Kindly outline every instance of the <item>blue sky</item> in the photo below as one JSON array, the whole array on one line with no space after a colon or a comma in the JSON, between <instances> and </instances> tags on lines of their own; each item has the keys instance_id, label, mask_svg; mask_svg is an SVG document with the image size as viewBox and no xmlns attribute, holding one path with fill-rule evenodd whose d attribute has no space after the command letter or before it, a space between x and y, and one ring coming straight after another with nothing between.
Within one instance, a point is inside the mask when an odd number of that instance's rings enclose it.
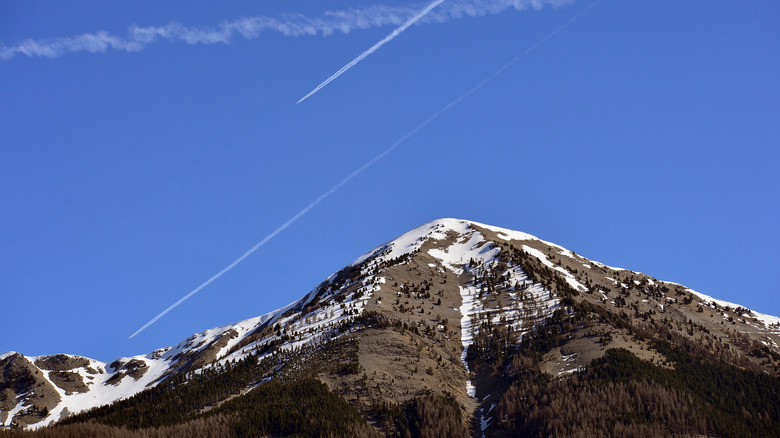
<instances>
[{"instance_id":1,"label":"blue sky","mask_svg":"<svg viewBox=\"0 0 780 438\"><path fill-rule=\"evenodd\" d=\"M427 3L353 1L219 2L54 2L5 0L0 7L0 117L0 351L16 350L29 355L72 353L107 361L177 343L194 332L266 313L299 298L332 273L379 244L425 222L442 217L459 217L531 233L604 263L633 269L774 315L780 315L777 285L780 199L780 4L774 1L631 1L605 0L361 173L233 269L131 340L128 336L165 308L212 276L333 186L422 122L591 4L580 0L520 10L492 1L446 0L431 13L301 104L295 102ZM176 22L193 30L211 30L249 16L316 24L332 10L362 16L375 25L327 34L291 36L268 28L250 39L235 33L225 42L195 44L161 38L130 51L110 48L92 54L72 44L52 57L20 54L14 47L62 48L64 39L86 34L128 38L133 26L162 28ZM456 17L449 13L459 4L487 14Z\"/></svg>"}]
</instances>

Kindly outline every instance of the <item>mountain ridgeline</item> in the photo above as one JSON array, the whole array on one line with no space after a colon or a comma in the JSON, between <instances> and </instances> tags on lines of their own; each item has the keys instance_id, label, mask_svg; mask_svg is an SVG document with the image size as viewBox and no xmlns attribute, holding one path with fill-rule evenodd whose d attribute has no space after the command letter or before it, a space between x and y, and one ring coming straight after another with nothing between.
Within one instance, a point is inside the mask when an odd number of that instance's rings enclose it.
<instances>
[{"instance_id":1,"label":"mountain ridgeline","mask_svg":"<svg viewBox=\"0 0 780 438\"><path fill-rule=\"evenodd\" d=\"M369 252L321 283L296 303L262 316L195 334L178 345L108 363L73 355L28 357L18 353L0 354L0 436L65 437L100 436L128 437L357 436L377 437L642 436L780 436L780 320L641 273L609 267L527 234L463 220L441 219L417 228Z\"/></svg>"}]
</instances>

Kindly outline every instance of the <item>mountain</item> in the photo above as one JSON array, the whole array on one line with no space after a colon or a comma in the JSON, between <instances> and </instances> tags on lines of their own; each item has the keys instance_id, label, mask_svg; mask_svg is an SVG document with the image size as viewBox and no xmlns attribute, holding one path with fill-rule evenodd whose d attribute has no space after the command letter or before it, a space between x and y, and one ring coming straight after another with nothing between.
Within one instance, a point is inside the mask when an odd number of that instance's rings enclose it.
<instances>
[{"instance_id":1,"label":"mountain","mask_svg":"<svg viewBox=\"0 0 780 438\"><path fill-rule=\"evenodd\" d=\"M186 430L221 430L225 435L302 434L429 436L601 435L780 436L780 320L638 272L607 266L528 234L464 220L442 219L421 226L365 254L321 283L297 302L262 316L195 334L176 346L107 363L72 355L28 357L18 353L0 354L0 423L7 428L42 428L39 434L99 428L104 434L143 430L149 436L179 436Z\"/></svg>"}]
</instances>

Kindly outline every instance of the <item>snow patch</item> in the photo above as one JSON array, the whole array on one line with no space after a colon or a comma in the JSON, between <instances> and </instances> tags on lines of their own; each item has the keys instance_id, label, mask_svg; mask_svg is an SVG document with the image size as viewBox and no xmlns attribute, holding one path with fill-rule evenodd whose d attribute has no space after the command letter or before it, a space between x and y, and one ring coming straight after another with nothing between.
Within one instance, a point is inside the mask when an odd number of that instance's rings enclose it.
<instances>
[{"instance_id":1,"label":"snow patch","mask_svg":"<svg viewBox=\"0 0 780 438\"><path fill-rule=\"evenodd\" d=\"M17 404L12 410L8 411L8 414L6 419L2 426L11 426L13 420L17 413L21 412L24 408L24 406L25 400L19 400Z\"/></svg>"},{"instance_id":2,"label":"snow patch","mask_svg":"<svg viewBox=\"0 0 780 438\"><path fill-rule=\"evenodd\" d=\"M558 373L558 376L567 375L579 372L585 369L582 367L575 367L575 368L568 370L564 370Z\"/></svg>"},{"instance_id":3,"label":"snow patch","mask_svg":"<svg viewBox=\"0 0 780 438\"><path fill-rule=\"evenodd\" d=\"M512 240L526 240L543 241L536 236L526 233L507 229L490 225L480 223L472 221L469 221L473 224L481 228L487 229L495 233L500 238L507 241ZM557 247L557 245L551 244L547 242L543 242Z\"/></svg>"},{"instance_id":4,"label":"snow patch","mask_svg":"<svg viewBox=\"0 0 780 438\"><path fill-rule=\"evenodd\" d=\"M492 248L492 244L485 242L483 236L477 232L473 232L470 236L463 236L457 241L445 250L436 249L432 249L428 251L430 255L440 260L445 266L458 275L463 272L462 266L469 262L472 259L478 262L486 262L495 258L500 250L497 248Z\"/></svg>"},{"instance_id":5,"label":"snow patch","mask_svg":"<svg viewBox=\"0 0 780 438\"><path fill-rule=\"evenodd\" d=\"M562 267L556 265L549 261L545 255L540 251L523 244L522 249L537 258L546 266L563 274L566 281L571 287L578 291L585 291L588 289L582 284L568 271Z\"/></svg>"},{"instance_id":6,"label":"snow patch","mask_svg":"<svg viewBox=\"0 0 780 438\"><path fill-rule=\"evenodd\" d=\"M4 360L4 359L17 353L13 351L11 351L4 353L0 354L0 361Z\"/></svg>"},{"instance_id":7,"label":"snow patch","mask_svg":"<svg viewBox=\"0 0 780 438\"><path fill-rule=\"evenodd\" d=\"M466 387L468 396L474 398L476 397L476 389L471 380L469 378L466 383Z\"/></svg>"},{"instance_id":8,"label":"snow patch","mask_svg":"<svg viewBox=\"0 0 780 438\"><path fill-rule=\"evenodd\" d=\"M390 241L383 244L355 260L351 266L356 266L364 262L371 257L381 254L382 259L387 260L399 257L413 252L419 249L426 240L430 239L441 240L446 238L449 231L454 231L460 233L465 232L469 226L469 222L461 220L448 218L434 221L424 224Z\"/></svg>"},{"instance_id":9,"label":"snow patch","mask_svg":"<svg viewBox=\"0 0 780 438\"><path fill-rule=\"evenodd\" d=\"M762 323L768 329L772 329L775 331L780 332L780 317L770 315L761 313L748 309L750 314L749 315ZM733 309L739 308L743 308L747 309L745 306L714 298L686 287L686 291L695 295L710 305L714 303L721 307L729 307Z\"/></svg>"}]
</instances>

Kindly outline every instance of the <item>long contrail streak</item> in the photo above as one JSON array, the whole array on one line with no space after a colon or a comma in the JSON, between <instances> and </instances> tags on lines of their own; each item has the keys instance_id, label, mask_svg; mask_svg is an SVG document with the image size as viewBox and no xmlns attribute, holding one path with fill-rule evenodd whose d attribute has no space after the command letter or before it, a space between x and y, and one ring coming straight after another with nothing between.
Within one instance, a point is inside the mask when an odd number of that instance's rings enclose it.
<instances>
[{"instance_id":1,"label":"long contrail streak","mask_svg":"<svg viewBox=\"0 0 780 438\"><path fill-rule=\"evenodd\" d=\"M297 104L305 100L314 94L348 70L373 53L385 44L393 39L413 24L429 13L433 9L445 0L435 0L394 30L388 35L355 58L340 69L295 103Z\"/></svg>"},{"instance_id":2,"label":"long contrail streak","mask_svg":"<svg viewBox=\"0 0 780 438\"><path fill-rule=\"evenodd\" d=\"M131 25L123 35L102 30L70 36L39 39L27 38L8 45L0 41L0 60L9 60L18 56L54 58L78 52L103 53L112 50L128 52L139 52L151 45L164 41L197 45L229 44L237 37L253 40L268 32L275 32L288 37L313 36L327 36L336 33L346 34L353 31L386 26L399 26L417 13L417 9L406 6L389 6L379 4L347 9L327 11L318 16L307 16L295 13L289 13L274 17L258 15L241 17L210 26L189 26L175 22L164 25L141 26ZM419 19L418 23L441 23L454 19L469 17L474 18L501 13L510 9L521 11L532 9L540 9L545 6L559 7L570 4L576 0L447 0L447 2Z\"/></svg>"},{"instance_id":3,"label":"long contrail streak","mask_svg":"<svg viewBox=\"0 0 780 438\"><path fill-rule=\"evenodd\" d=\"M566 22L513 58L476 85L437 111L400 138L388 148L343 179L279 227L265 237L233 262L173 304L152 319L130 336L132 338L153 324L169 312L229 271L277 235L295 222L328 197L361 173L389 154L404 142L413 136L423 128L456 105L497 77L514 64L525 57L583 16L589 10L603 0L596 0Z\"/></svg>"}]
</instances>

